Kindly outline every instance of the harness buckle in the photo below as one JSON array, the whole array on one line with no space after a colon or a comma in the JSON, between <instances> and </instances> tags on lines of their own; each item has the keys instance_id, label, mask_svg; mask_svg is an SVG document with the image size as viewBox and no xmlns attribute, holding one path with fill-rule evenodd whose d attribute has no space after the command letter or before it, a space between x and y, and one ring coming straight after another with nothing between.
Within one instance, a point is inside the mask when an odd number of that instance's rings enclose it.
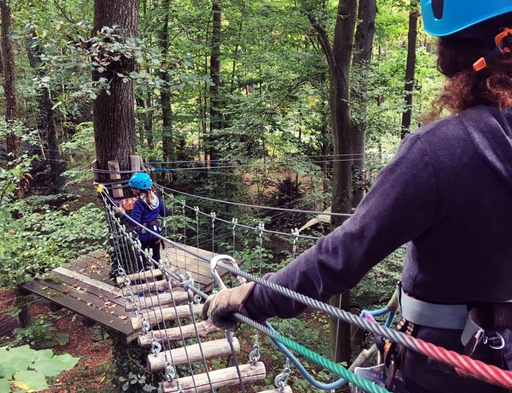
<instances>
[{"instance_id":1,"label":"harness buckle","mask_svg":"<svg viewBox=\"0 0 512 393\"><path fill-rule=\"evenodd\" d=\"M505 341L503 337L499 332L495 332L494 336L489 336L485 335L482 340L483 344L489 345L490 348L495 350L499 350L504 348L505 346Z\"/></svg>"}]
</instances>

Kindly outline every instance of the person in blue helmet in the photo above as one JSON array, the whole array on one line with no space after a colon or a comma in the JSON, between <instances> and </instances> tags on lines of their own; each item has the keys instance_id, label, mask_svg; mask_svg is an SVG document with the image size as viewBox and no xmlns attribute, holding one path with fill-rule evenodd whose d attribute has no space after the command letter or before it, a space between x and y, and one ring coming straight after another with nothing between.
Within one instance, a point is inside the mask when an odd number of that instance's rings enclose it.
<instances>
[{"instance_id":1,"label":"person in blue helmet","mask_svg":"<svg viewBox=\"0 0 512 393\"><path fill-rule=\"evenodd\" d=\"M512 0L420 0L425 31L438 37L438 68L446 77L444 89L435 101L427 123L405 138L392 161L379 173L373 186L350 218L278 272L267 274L264 279L316 299L324 301L355 286L370 269L403 244L409 244L402 274L400 292L401 312L400 329L418 338L507 370L512 370L512 35ZM240 312L260 322L274 315L283 318L295 317L307 307L260 284L249 283L222 291L206 300L202 315L223 328L235 328L234 312ZM396 348L385 353L389 363L397 365L407 393L501 393L509 390L475 379L460 376L428 358L413 351ZM386 371L390 389L394 389L392 367ZM439 119L441 111L450 111L451 115Z\"/></svg>"},{"instance_id":2,"label":"person in blue helmet","mask_svg":"<svg viewBox=\"0 0 512 393\"><path fill-rule=\"evenodd\" d=\"M152 258L157 261L160 261L160 257L161 239L148 231L149 230L160 234L160 227L158 221L158 216L166 216L168 212L162 199L153 191L151 178L147 173L141 172L133 175L129 181L129 185L137 199L130 214L130 218L143 226L142 228L131 223L132 227L137 234L143 250L152 250ZM144 265L147 265L147 259L143 256ZM138 266L139 270L143 268L147 268L147 266ZM128 220L128 224L130 224L130 220Z\"/></svg>"}]
</instances>

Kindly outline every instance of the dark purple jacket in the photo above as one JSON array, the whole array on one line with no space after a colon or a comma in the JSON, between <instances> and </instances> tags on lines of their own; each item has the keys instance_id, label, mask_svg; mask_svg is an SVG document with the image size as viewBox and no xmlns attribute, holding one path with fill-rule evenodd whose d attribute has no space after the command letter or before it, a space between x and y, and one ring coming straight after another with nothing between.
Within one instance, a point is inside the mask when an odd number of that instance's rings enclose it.
<instances>
[{"instance_id":1,"label":"dark purple jacket","mask_svg":"<svg viewBox=\"0 0 512 393\"><path fill-rule=\"evenodd\" d=\"M149 204L146 199L146 194L141 194L144 196L139 196L134 204L133 209L129 216L135 221L146 226L149 229L155 232L159 233L159 227L156 221L159 215L163 217L167 215L167 210L164 203L160 197L155 194L155 197L152 204ZM140 241L145 242L157 238L155 236L145 230L130 224L136 229Z\"/></svg>"},{"instance_id":2,"label":"dark purple jacket","mask_svg":"<svg viewBox=\"0 0 512 393\"><path fill-rule=\"evenodd\" d=\"M379 174L373 186L349 220L278 272L265 276L268 280L316 299L326 301L329 297L354 287L369 270L401 245L408 243L408 251L402 274L402 285L407 292L425 301L449 304L471 303L475 301L498 302L512 299L512 112L503 113L494 108L479 106L465 112L422 127L404 140L393 159ZM486 392L485 388L468 378L468 385L427 367L425 358L409 355L402 371L420 384L441 392ZM259 320L274 316L285 318L298 315L306 307L257 284L244 305L250 316ZM461 352L459 331L424 328L417 336Z\"/></svg>"}]
</instances>

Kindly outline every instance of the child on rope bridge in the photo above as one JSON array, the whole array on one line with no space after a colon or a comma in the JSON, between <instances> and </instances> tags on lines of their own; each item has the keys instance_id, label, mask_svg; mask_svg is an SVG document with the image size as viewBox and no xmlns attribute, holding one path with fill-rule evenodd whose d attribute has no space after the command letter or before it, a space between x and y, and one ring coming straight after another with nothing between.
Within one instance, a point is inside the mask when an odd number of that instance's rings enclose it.
<instances>
[{"instance_id":1,"label":"child on rope bridge","mask_svg":"<svg viewBox=\"0 0 512 393\"><path fill-rule=\"evenodd\" d=\"M403 244L408 243L408 252L403 268L400 297L402 318L397 327L417 338L507 370L512 370L512 21L512 0L420 0L425 31L439 38L437 67L447 78L444 90L434 104L430 122L406 137L390 164L380 172L373 186L350 219L278 272L263 277L268 281L323 302L355 286L370 269ZM292 318L305 310L306 306L263 285L252 282L230 289L223 290L208 299L202 312L220 327L233 328L237 325L232 314L237 311L259 322L271 317ZM390 390L395 388L393 381L398 367L409 393L503 393L511 391L476 379L462 377L415 351L398 349L390 355L393 366L387 369ZM443 110L451 111L452 116L437 120Z\"/></svg>"},{"instance_id":2,"label":"child on rope bridge","mask_svg":"<svg viewBox=\"0 0 512 393\"><path fill-rule=\"evenodd\" d=\"M146 228L156 233L160 234L160 226L158 220L159 215L163 217L168 216L168 211L163 201L154 191L152 187L152 181L150 177L147 173L140 172L133 175L129 181L129 186L137 197L132 210L129 214L130 219L125 220L132 228L137 235L140 242L142 250L152 250L152 258L159 263L160 257L161 239L156 236L145 229ZM138 271L148 267L148 261L144 254L142 254L142 262L138 261ZM143 228L134 224L132 220L144 226ZM125 213L122 210L121 214Z\"/></svg>"}]
</instances>

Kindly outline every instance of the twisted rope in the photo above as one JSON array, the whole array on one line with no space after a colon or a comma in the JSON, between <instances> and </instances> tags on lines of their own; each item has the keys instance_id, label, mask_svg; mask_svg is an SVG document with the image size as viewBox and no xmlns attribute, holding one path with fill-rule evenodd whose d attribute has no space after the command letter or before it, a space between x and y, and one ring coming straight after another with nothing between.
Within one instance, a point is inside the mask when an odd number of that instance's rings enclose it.
<instances>
[{"instance_id":1,"label":"twisted rope","mask_svg":"<svg viewBox=\"0 0 512 393\"><path fill-rule=\"evenodd\" d=\"M372 322L358 316L298 293L243 271L228 264L219 262L218 265L234 274L239 275L273 290L296 301L319 310L327 314L364 329L376 335L386 337L392 341L400 344L409 349L453 367L453 371L458 375L476 378L492 384L507 388L512 390L512 372L504 370L492 365L487 364L483 362L434 345L400 332ZM246 322L245 317L242 321Z\"/></svg>"}]
</instances>

